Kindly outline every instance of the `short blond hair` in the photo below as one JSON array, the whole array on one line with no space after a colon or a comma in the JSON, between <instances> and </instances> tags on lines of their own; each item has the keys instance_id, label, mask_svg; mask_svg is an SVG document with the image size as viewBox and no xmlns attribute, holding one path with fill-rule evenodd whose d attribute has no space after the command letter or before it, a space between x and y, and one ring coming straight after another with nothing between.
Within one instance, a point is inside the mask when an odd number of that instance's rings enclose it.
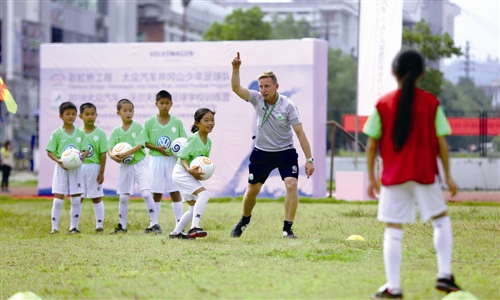
<instances>
[{"instance_id":1,"label":"short blond hair","mask_svg":"<svg viewBox=\"0 0 500 300\"><path fill-rule=\"evenodd\" d=\"M260 74L258 78L258 80L262 79L263 78L271 78L273 82L273 84L277 84L277 78L274 72L270 70L269 71L265 71Z\"/></svg>"}]
</instances>

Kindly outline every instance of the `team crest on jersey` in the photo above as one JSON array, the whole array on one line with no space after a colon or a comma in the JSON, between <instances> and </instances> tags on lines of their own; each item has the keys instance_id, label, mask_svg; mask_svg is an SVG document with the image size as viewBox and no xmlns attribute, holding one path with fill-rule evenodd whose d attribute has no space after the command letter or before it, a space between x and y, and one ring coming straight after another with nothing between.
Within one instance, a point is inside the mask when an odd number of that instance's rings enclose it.
<instances>
[{"instance_id":1,"label":"team crest on jersey","mask_svg":"<svg viewBox=\"0 0 500 300\"><path fill-rule=\"evenodd\" d=\"M157 139L157 146L162 147L169 148L171 144L171 141L169 137L167 136L162 136Z\"/></svg>"},{"instance_id":2,"label":"team crest on jersey","mask_svg":"<svg viewBox=\"0 0 500 300\"><path fill-rule=\"evenodd\" d=\"M66 146L63 151L63 152L69 149L77 149L74 145L70 144L71 145Z\"/></svg>"},{"instance_id":3,"label":"team crest on jersey","mask_svg":"<svg viewBox=\"0 0 500 300\"><path fill-rule=\"evenodd\" d=\"M79 144L81 141L81 137L77 137L77 139L76 139Z\"/></svg>"},{"instance_id":4,"label":"team crest on jersey","mask_svg":"<svg viewBox=\"0 0 500 300\"><path fill-rule=\"evenodd\" d=\"M87 146L89 147L88 151L89 149L89 154L87 155L87 159L88 158L92 157L94 153L94 149L92 145L90 144Z\"/></svg>"},{"instance_id":5,"label":"team crest on jersey","mask_svg":"<svg viewBox=\"0 0 500 300\"><path fill-rule=\"evenodd\" d=\"M99 138L98 136L94 136L93 138L94 142L96 142L100 139Z\"/></svg>"},{"instance_id":6,"label":"team crest on jersey","mask_svg":"<svg viewBox=\"0 0 500 300\"><path fill-rule=\"evenodd\" d=\"M172 127L172 131L174 134L177 130L176 127Z\"/></svg>"},{"instance_id":7,"label":"team crest on jersey","mask_svg":"<svg viewBox=\"0 0 500 300\"><path fill-rule=\"evenodd\" d=\"M134 131L132 134L133 139L134 138L136 138L136 133Z\"/></svg>"}]
</instances>

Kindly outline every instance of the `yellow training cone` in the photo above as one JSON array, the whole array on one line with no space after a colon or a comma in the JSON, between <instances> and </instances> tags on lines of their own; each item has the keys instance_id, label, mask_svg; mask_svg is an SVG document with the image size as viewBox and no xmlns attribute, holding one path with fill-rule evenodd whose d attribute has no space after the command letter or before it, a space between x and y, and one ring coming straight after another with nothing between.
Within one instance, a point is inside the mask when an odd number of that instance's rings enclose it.
<instances>
[{"instance_id":1,"label":"yellow training cone","mask_svg":"<svg viewBox=\"0 0 500 300\"><path fill-rule=\"evenodd\" d=\"M358 235L352 235L348 237L347 240L354 241L365 241L365 240L362 236Z\"/></svg>"}]
</instances>

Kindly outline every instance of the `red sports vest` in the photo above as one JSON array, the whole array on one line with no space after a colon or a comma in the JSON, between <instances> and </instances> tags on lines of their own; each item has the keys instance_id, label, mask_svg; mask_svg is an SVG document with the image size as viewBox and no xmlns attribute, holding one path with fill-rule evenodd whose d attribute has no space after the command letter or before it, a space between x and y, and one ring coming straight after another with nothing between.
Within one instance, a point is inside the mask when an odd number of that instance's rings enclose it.
<instances>
[{"instance_id":1,"label":"red sports vest","mask_svg":"<svg viewBox=\"0 0 500 300\"><path fill-rule=\"evenodd\" d=\"M439 100L433 95L421 89L415 88L415 96L412 109L410 133L402 149L398 151L395 150L393 139L393 130L395 123L395 118L400 94L400 90L396 90L380 98L376 106L378 112L381 118L382 127L382 134L379 142L380 154L383 160L382 183L384 186L399 184L412 180L422 184L430 184L435 181L435 177L438 173L437 156L439 152L438 139L436 135L435 118Z\"/></svg>"}]
</instances>

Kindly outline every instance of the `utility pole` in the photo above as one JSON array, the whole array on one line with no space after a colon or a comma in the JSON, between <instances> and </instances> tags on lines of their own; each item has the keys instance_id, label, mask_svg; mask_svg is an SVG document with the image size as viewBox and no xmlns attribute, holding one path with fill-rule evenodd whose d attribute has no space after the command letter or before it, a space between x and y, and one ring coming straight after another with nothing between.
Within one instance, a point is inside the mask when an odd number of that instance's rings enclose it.
<instances>
[{"instance_id":1,"label":"utility pole","mask_svg":"<svg viewBox=\"0 0 500 300\"><path fill-rule=\"evenodd\" d=\"M472 57L470 53L470 43L468 40L466 43L464 57L465 59L466 60L462 62L463 66L463 70L465 71L465 78L470 79L470 72L474 70L473 65L474 63L471 59Z\"/></svg>"},{"instance_id":2,"label":"utility pole","mask_svg":"<svg viewBox=\"0 0 500 300\"><path fill-rule=\"evenodd\" d=\"M182 39L185 43L187 40L187 8L191 0L182 0L183 8L183 29L183 35Z\"/></svg>"}]
</instances>

